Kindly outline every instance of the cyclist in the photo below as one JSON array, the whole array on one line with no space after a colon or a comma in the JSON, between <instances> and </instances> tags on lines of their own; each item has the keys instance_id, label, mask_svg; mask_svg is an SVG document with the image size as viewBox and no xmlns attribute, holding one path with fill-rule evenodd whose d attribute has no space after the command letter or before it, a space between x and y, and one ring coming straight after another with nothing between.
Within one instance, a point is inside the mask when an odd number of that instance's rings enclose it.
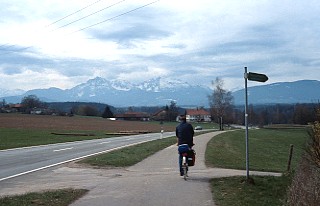
<instances>
[{"instance_id":1,"label":"cyclist","mask_svg":"<svg viewBox=\"0 0 320 206\"><path fill-rule=\"evenodd\" d=\"M193 142L194 130L191 124L187 123L186 120L186 115L184 114L179 116L180 123L176 128L176 133L177 141L179 156L179 161L180 175L183 176L184 174L182 167L182 153L186 152L186 151L191 149L194 144Z\"/></svg>"}]
</instances>

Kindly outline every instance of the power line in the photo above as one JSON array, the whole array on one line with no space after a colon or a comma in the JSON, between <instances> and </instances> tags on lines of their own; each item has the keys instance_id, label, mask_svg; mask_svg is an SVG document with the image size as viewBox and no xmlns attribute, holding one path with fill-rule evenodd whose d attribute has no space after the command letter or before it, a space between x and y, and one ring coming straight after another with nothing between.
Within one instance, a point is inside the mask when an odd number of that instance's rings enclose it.
<instances>
[{"instance_id":1,"label":"power line","mask_svg":"<svg viewBox=\"0 0 320 206\"><path fill-rule=\"evenodd\" d=\"M91 6L101 1L102 1L104 0L99 0L95 2L80 9L66 16L61 18L46 26L47 27L48 27L60 21L62 21L62 20L67 18L86 9Z\"/></svg>"},{"instance_id":2,"label":"power line","mask_svg":"<svg viewBox=\"0 0 320 206\"><path fill-rule=\"evenodd\" d=\"M155 3L161 0L156 0L158 1L154 1L150 3L144 5L131 10L127 12L125 12L116 16L110 18L100 22L96 23L80 29L73 32L71 33L75 33L92 27L106 22L117 18L123 16L127 14L143 8Z\"/></svg>"},{"instance_id":3,"label":"power line","mask_svg":"<svg viewBox=\"0 0 320 206\"><path fill-rule=\"evenodd\" d=\"M95 4L96 4L101 1L104 1L102 0L98 0L72 13L55 21L45 27L48 27L71 16L84 10L94 5ZM21 51L31 48L33 46L28 46L30 47L25 47L21 49L15 50L10 50L4 53L1 54L3 55L7 54ZM0 50L7 50L8 48L16 46L17 45L11 45L7 43L5 44L0 45Z\"/></svg>"},{"instance_id":4,"label":"power line","mask_svg":"<svg viewBox=\"0 0 320 206\"><path fill-rule=\"evenodd\" d=\"M102 11L112 7L121 3L127 0L123 0L121 1L120 1L104 8L90 14L81 18L66 24L59 27L51 31L54 31L67 26L79 21L89 17Z\"/></svg>"}]
</instances>

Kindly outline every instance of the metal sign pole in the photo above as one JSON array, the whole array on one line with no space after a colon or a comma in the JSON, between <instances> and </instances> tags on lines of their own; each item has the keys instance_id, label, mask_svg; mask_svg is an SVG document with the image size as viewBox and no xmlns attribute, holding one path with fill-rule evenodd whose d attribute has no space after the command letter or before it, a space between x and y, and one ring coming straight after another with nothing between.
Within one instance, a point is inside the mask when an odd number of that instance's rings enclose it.
<instances>
[{"instance_id":1,"label":"metal sign pole","mask_svg":"<svg viewBox=\"0 0 320 206\"><path fill-rule=\"evenodd\" d=\"M248 80L260 82L266 82L268 79L268 77L264 74L255 73L251 72L248 73L247 71L247 67L244 67L245 71L244 75L245 83L245 124L246 132L245 130L246 140L246 174L247 182L249 179L249 148L248 129L248 97L247 86L247 82Z\"/></svg>"},{"instance_id":2,"label":"metal sign pole","mask_svg":"<svg viewBox=\"0 0 320 206\"><path fill-rule=\"evenodd\" d=\"M246 150L246 178L248 181L249 177L249 147L248 130L248 112L247 114L248 108L248 102L247 85L248 75L247 71L247 67L244 67L245 71L244 75L245 83L245 129L246 127L245 132Z\"/></svg>"}]
</instances>

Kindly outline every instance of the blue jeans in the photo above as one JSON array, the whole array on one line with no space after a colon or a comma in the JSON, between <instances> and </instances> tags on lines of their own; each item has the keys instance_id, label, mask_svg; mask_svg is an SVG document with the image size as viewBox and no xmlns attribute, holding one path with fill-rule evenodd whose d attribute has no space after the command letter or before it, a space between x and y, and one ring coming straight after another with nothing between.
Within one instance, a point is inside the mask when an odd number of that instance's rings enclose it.
<instances>
[{"instance_id":1,"label":"blue jeans","mask_svg":"<svg viewBox=\"0 0 320 206\"><path fill-rule=\"evenodd\" d=\"M190 148L187 144L183 144L178 146L179 158L179 165L180 173L181 177L183 175L182 162L182 157L183 159L182 153L184 153L190 150Z\"/></svg>"}]
</instances>

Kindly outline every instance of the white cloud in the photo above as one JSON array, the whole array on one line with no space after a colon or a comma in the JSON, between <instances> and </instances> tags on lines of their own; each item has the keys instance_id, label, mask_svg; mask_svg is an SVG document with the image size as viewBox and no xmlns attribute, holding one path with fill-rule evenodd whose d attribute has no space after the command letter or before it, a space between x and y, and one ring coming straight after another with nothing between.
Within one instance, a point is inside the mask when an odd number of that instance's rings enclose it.
<instances>
[{"instance_id":1,"label":"white cloud","mask_svg":"<svg viewBox=\"0 0 320 206\"><path fill-rule=\"evenodd\" d=\"M10 78L8 78L9 75L0 74L0 79L1 85L6 85L6 88L11 90L16 89L28 90L36 88L48 88L48 82L50 82L50 87L57 87L63 89L70 88L68 87L74 86L72 82L69 78L60 74L53 70L46 69L40 72L33 71L28 69L24 69L21 73L10 75Z\"/></svg>"},{"instance_id":2,"label":"white cloud","mask_svg":"<svg viewBox=\"0 0 320 206\"><path fill-rule=\"evenodd\" d=\"M142 82L150 79L156 77L168 77L168 76L171 72L165 69L161 68L144 68L144 69L133 71L128 71L125 73L121 73L118 75L118 79L136 82Z\"/></svg>"}]
</instances>

